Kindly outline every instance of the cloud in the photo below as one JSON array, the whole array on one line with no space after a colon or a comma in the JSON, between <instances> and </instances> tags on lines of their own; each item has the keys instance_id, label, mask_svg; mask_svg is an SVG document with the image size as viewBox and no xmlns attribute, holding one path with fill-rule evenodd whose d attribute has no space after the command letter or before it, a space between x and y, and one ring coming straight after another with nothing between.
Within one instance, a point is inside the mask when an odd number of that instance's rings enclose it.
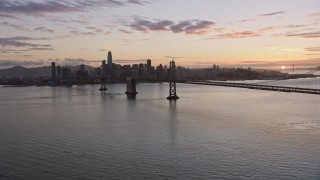
<instances>
[{"instance_id":1,"label":"cloud","mask_svg":"<svg viewBox=\"0 0 320 180\"><path fill-rule=\"evenodd\" d=\"M144 32L155 31L168 31L170 26L174 24L174 22L167 20L163 20L156 22L152 22L147 20L143 20L137 19L138 20L134 20L136 21L129 26L135 30Z\"/></svg>"},{"instance_id":2,"label":"cloud","mask_svg":"<svg viewBox=\"0 0 320 180\"><path fill-rule=\"evenodd\" d=\"M11 1L7 0L3 0L1 1L0 2L0 11L8 13L26 14L29 15L42 15L50 13L68 12L77 11L81 11L81 9L79 5L73 5L66 3L53 1L37 2L28 1L26 2Z\"/></svg>"},{"instance_id":3,"label":"cloud","mask_svg":"<svg viewBox=\"0 0 320 180\"><path fill-rule=\"evenodd\" d=\"M206 34L210 29L210 28L214 26L215 24L215 23L208 21L199 21L195 22L195 23L188 26L186 26L184 30L186 34L199 34L197 35Z\"/></svg>"},{"instance_id":4,"label":"cloud","mask_svg":"<svg viewBox=\"0 0 320 180\"><path fill-rule=\"evenodd\" d=\"M183 22L179 22L179 23L172 26L169 28L173 31L171 32L177 33L184 32L186 28L192 25L190 21L181 21Z\"/></svg>"},{"instance_id":5,"label":"cloud","mask_svg":"<svg viewBox=\"0 0 320 180\"><path fill-rule=\"evenodd\" d=\"M32 37L18 36L14 36L16 37L6 38L2 38L0 39L5 39L18 41L25 40L48 40L48 38L36 38Z\"/></svg>"},{"instance_id":6,"label":"cloud","mask_svg":"<svg viewBox=\"0 0 320 180\"><path fill-rule=\"evenodd\" d=\"M0 22L1 25L11 27L16 29L17 30L24 31L28 31L29 32L33 30L30 29L20 25L16 25L8 22L2 22L1 24Z\"/></svg>"},{"instance_id":7,"label":"cloud","mask_svg":"<svg viewBox=\"0 0 320 180\"><path fill-rule=\"evenodd\" d=\"M284 11L278 11L276 12L275 12L263 14L257 15L260 16L265 16L263 17L269 16L273 16L285 13Z\"/></svg>"},{"instance_id":8,"label":"cloud","mask_svg":"<svg viewBox=\"0 0 320 180\"><path fill-rule=\"evenodd\" d=\"M124 59L120 60L114 60L114 62L121 63L122 64L126 63L130 64L137 63L145 63L146 61L146 59L130 59L132 60L128 59Z\"/></svg>"},{"instance_id":9,"label":"cloud","mask_svg":"<svg viewBox=\"0 0 320 180\"><path fill-rule=\"evenodd\" d=\"M298 47L282 46L281 48L281 46L265 45L266 46L262 46L265 47L271 50L285 51L294 52L299 52L304 50Z\"/></svg>"},{"instance_id":10,"label":"cloud","mask_svg":"<svg viewBox=\"0 0 320 180\"><path fill-rule=\"evenodd\" d=\"M85 25L89 24L89 21L83 20L71 20L70 22L76 23L80 24ZM68 22L66 21L62 20L65 22Z\"/></svg>"},{"instance_id":11,"label":"cloud","mask_svg":"<svg viewBox=\"0 0 320 180\"><path fill-rule=\"evenodd\" d=\"M91 30L97 33L106 34L110 34L110 32L103 30L103 29L91 26L87 26L86 29Z\"/></svg>"},{"instance_id":12,"label":"cloud","mask_svg":"<svg viewBox=\"0 0 320 180\"><path fill-rule=\"evenodd\" d=\"M0 53L3 54L7 54L11 53L18 54L28 51L29 50L23 50L9 49L2 49L4 48L0 49Z\"/></svg>"},{"instance_id":13,"label":"cloud","mask_svg":"<svg viewBox=\"0 0 320 180\"><path fill-rule=\"evenodd\" d=\"M273 35L273 37L291 37L304 38L308 39L315 38L320 38L320 31L315 31L317 32L313 32L299 33L293 33L277 34Z\"/></svg>"},{"instance_id":14,"label":"cloud","mask_svg":"<svg viewBox=\"0 0 320 180\"><path fill-rule=\"evenodd\" d=\"M281 28L278 26L269 26L271 27L266 27L259 30L259 32L269 32L276 31L274 30Z\"/></svg>"},{"instance_id":15,"label":"cloud","mask_svg":"<svg viewBox=\"0 0 320 180\"><path fill-rule=\"evenodd\" d=\"M54 59L48 59L47 62L49 65L49 62L56 62L56 64L64 66L75 66L83 64L86 64L87 65L95 61L90 61L85 59L79 58L69 58L61 59L58 58ZM101 62L100 60L99 62Z\"/></svg>"},{"instance_id":16,"label":"cloud","mask_svg":"<svg viewBox=\"0 0 320 180\"><path fill-rule=\"evenodd\" d=\"M248 22L257 21L259 19L244 19L237 22L241 23L245 23Z\"/></svg>"},{"instance_id":17,"label":"cloud","mask_svg":"<svg viewBox=\"0 0 320 180\"><path fill-rule=\"evenodd\" d=\"M53 48L51 47L32 47L34 48L29 48L29 50L43 51L53 50Z\"/></svg>"},{"instance_id":18,"label":"cloud","mask_svg":"<svg viewBox=\"0 0 320 180\"><path fill-rule=\"evenodd\" d=\"M320 23L313 23L309 24L301 24L289 25L283 27L285 28L305 28L309 27L316 26L320 25Z\"/></svg>"},{"instance_id":19,"label":"cloud","mask_svg":"<svg viewBox=\"0 0 320 180\"><path fill-rule=\"evenodd\" d=\"M271 26L260 29L259 32L265 33L266 32L270 32L281 29L298 29L312 27L320 25L320 23L311 23L309 24L293 24L289 25L277 26Z\"/></svg>"},{"instance_id":20,"label":"cloud","mask_svg":"<svg viewBox=\"0 0 320 180\"><path fill-rule=\"evenodd\" d=\"M55 32L55 30L44 27L39 27L32 29L35 31L40 31L44 32L53 33Z\"/></svg>"},{"instance_id":21,"label":"cloud","mask_svg":"<svg viewBox=\"0 0 320 180\"><path fill-rule=\"evenodd\" d=\"M284 27L288 28L303 28L307 26L308 25L289 25Z\"/></svg>"},{"instance_id":22,"label":"cloud","mask_svg":"<svg viewBox=\"0 0 320 180\"><path fill-rule=\"evenodd\" d=\"M248 38L257 37L261 36L261 35L255 32L251 31L244 31L240 32L234 32L228 33L217 35L217 36L205 39L205 40L220 39L229 39L244 38Z\"/></svg>"},{"instance_id":23,"label":"cloud","mask_svg":"<svg viewBox=\"0 0 320 180\"><path fill-rule=\"evenodd\" d=\"M53 47L30 47L24 48L24 45L22 50L20 46L18 49L14 49L6 48L4 47L0 48L0 54L19 54L31 51L49 51L53 50Z\"/></svg>"},{"instance_id":24,"label":"cloud","mask_svg":"<svg viewBox=\"0 0 320 180\"><path fill-rule=\"evenodd\" d=\"M307 16L311 17L320 17L320 12L316 12L318 13L312 13Z\"/></svg>"},{"instance_id":25,"label":"cloud","mask_svg":"<svg viewBox=\"0 0 320 180\"><path fill-rule=\"evenodd\" d=\"M72 35L70 36L88 36L101 34L104 35L108 35L112 34L111 32L107 31L105 31L101 29L94 27L85 27L91 31L80 31L76 29L75 30L71 30L69 33Z\"/></svg>"},{"instance_id":26,"label":"cloud","mask_svg":"<svg viewBox=\"0 0 320 180\"><path fill-rule=\"evenodd\" d=\"M96 33L92 32L82 32L77 30L73 30L69 32L74 36L83 36L92 35L96 35Z\"/></svg>"},{"instance_id":27,"label":"cloud","mask_svg":"<svg viewBox=\"0 0 320 180\"><path fill-rule=\"evenodd\" d=\"M16 16L8 14L0 13L0 18L4 18L13 19L18 19Z\"/></svg>"},{"instance_id":28,"label":"cloud","mask_svg":"<svg viewBox=\"0 0 320 180\"><path fill-rule=\"evenodd\" d=\"M310 48L305 48L305 51L312 52L320 52L320 47L308 47Z\"/></svg>"},{"instance_id":29,"label":"cloud","mask_svg":"<svg viewBox=\"0 0 320 180\"><path fill-rule=\"evenodd\" d=\"M80 58L75 59L71 58L66 58L62 61L62 65L68 66L72 66L84 64L90 64L90 61ZM58 61L60 60L56 60L54 61Z\"/></svg>"},{"instance_id":30,"label":"cloud","mask_svg":"<svg viewBox=\"0 0 320 180\"><path fill-rule=\"evenodd\" d=\"M90 10L102 7L115 7L124 6L132 4L141 5L145 5L149 3L149 1L141 0L62 0L58 1L50 0L45 0L41 2L29 0L23 1L1 0L0 3L0 12L10 14L15 14L38 15L45 15L55 13L59 13L80 12Z\"/></svg>"},{"instance_id":31,"label":"cloud","mask_svg":"<svg viewBox=\"0 0 320 180\"><path fill-rule=\"evenodd\" d=\"M164 56L164 58L169 59L174 59L172 58L177 59L193 59L191 58L195 59L199 59L202 57L190 57L176 56L171 56L167 55L169 56Z\"/></svg>"},{"instance_id":32,"label":"cloud","mask_svg":"<svg viewBox=\"0 0 320 180\"><path fill-rule=\"evenodd\" d=\"M12 60L0 60L0 67L4 68L5 67L21 66L40 66L45 65L45 62L43 60L35 61L28 61Z\"/></svg>"},{"instance_id":33,"label":"cloud","mask_svg":"<svg viewBox=\"0 0 320 180\"><path fill-rule=\"evenodd\" d=\"M118 31L126 34L132 34L132 32L124 29L118 29Z\"/></svg>"},{"instance_id":34,"label":"cloud","mask_svg":"<svg viewBox=\"0 0 320 180\"><path fill-rule=\"evenodd\" d=\"M312 53L314 54L310 53L312 54L306 54L304 55L311 56L320 56L320 53Z\"/></svg>"},{"instance_id":35,"label":"cloud","mask_svg":"<svg viewBox=\"0 0 320 180\"><path fill-rule=\"evenodd\" d=\"M177 23L169 20L161 20L155 21L153 22L148 20L144 20L136 18L133 23L132 23L128 26L132 28L132 29L146 33L150 32L151 31L170 31L174 33L196 34L199 35L208 33L212 28L215 24L214 22L202 20L189 20L181 21Z\"/></svg>"},{"instance_id":36,"label":"cloud","mask_svg":"<svg viewBox=\"0 0 320 180\"><path fill-rule=\"evenodd\" d=\"M150 3L150 2L142 0L127 0L127 3L140 5L144 5Z\"/></svg>"},{"instance_id":37,"label":"cloud","mask_svg":"<svg viewBox=\"0 0 320 180\"><path fill-rule=\"evenodd\" d=\"M25 42L26 41L32 41L43 40L47 40L47 38L36 38L20 36L15 36L17 37L4 38L0 38L0 53L3 54L19 54L30 51L44 51L53 50L53 49L52 45L46 44L41 44Z\"/></svg>"},{"instance_id":38,"label":"cloud","mask_svg":"<svg viewBox=\"0 0 320 180\"><path fill-rule=\"evenodd\" d=\"M40 40L36 38L20 37L14 37L12 38L0 38L0 46L5 47L9 46L14 47L29 47L36 48L41 47L45 47L47 48L52 46L50 45L38 44L22 42L22 40Z\"/></svg>"}]
</instances>

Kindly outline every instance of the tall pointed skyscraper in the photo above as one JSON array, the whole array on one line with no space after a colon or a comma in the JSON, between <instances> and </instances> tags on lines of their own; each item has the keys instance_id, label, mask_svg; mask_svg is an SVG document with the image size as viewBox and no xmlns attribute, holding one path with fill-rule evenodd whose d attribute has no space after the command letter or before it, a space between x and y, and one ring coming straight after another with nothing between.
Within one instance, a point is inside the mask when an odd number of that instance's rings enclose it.
<instances>
[{"instance_id":1,"label":"tall pointed skyscraper","mask_svg":"<svg viewBox=\"0 0 320 180\"><path fill-rule=\"evenodd\" d=\"M112 69L112 53L110 50L108 53L108 64L107 73L108 75L112 75L113 70Z\"/></svg>"},{"instance_id":2,"label":"tall pointed skyscraper","mask_svg":"<svg viewBox=\"0 0 320 180\"><path fill-rule=\"evenodd\" d=\"M110 50L108 53L108 63L109 65L112 64L112 52Z\"/></svg>"}]
</instances>

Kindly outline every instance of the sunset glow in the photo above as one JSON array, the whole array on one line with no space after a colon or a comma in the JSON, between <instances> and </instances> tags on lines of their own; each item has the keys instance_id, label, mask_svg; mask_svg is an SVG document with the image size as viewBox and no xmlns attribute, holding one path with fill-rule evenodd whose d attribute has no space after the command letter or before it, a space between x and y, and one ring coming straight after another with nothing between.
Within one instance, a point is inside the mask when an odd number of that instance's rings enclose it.
<instances>
[{"instance_id":1,"label":"sunset glow","mask_svg":"<svg viewBox=\"0 0 320 180\"><path fill-rule=\"evenodd\" d=\"M0 68L18 65L32 66L47 65L53 59L61 64L65 64L67 59L76 64L83 63L95 66L99 65L101 60L105 59L107 51L112 50L116 64L132 64L138 62L144 62L149 58L153 60L155 64L167 64L171 57L176 57L177 62L181 65L189 67L211 67L213 63L225 66L240 66L260 68L276 69L283 64L296 64L296 68L313 67L320 65L320 47L319 43L320 33L320 2L316 0L305 1L297 0L274 0L266 1L244 0L238 1L200 0L174 0L170 1L164 0L155 1L147 0L125 0L113 1L93 0L89 2L82 0L59 1L41 0L26 0L22 2L7 0L0 0L0 29L1 33L0 44Z\"/></svg>"}]
</instances>

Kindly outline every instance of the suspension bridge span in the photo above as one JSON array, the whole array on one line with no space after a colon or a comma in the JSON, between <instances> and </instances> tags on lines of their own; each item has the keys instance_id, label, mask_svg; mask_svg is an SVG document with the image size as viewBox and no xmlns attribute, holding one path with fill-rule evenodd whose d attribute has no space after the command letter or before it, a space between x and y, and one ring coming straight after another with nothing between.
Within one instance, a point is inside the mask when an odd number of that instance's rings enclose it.
<instances>
[{"instance_id":1,"label":"suspension bridge span","mask_svg":"<svg viewBox=\"0 0 320 180\"><path fill-rule=\"evenodd\" d=\"M288 86L270 85L259 84L247 83L241 83L229 82L209 81L187 81L186 83L190 84L205 85L210 85L219 86L230 87L243 88L261 90L275 91L286 92L303 93L308 94L316 94L320 95L320 89L307 88L293 87Z\"/></svg>"}]
</instances>

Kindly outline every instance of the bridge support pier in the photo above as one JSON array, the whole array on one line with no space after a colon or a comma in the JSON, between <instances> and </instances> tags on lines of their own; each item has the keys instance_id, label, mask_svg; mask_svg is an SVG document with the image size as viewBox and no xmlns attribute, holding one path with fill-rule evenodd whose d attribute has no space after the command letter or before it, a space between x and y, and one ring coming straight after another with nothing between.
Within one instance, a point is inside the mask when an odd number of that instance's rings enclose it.
<instances>
[{"instance_id":1,"label":"bridge support pier","mask_svg":"<svg viewBox=\"0 0 320 180\"><path fill-rule=\"evenodd\" d=\"M179 99L179 98L176 93L176 67L174 59L170 62L170 69L169 67L170 75L170 79L169 92L169 96L166 98L169 100L175 100Z\"/></svg>"},{"instance_id":2,"label":"bridge support pier","mask_svg":"<svg viewBox=\"0 0 320 180\"><path fill-rule=\"evenodd\" d=\"M130 77L128 77L127 80L127 89L125 93L129 96L137 96L135 95L139 93L136 91L136 80Z\"/></svg>"},{"instance_id":3,"label":"bridge support pier","mask_svg":"<svg viewBox=\"0 0 320 180\"><path fill-rule=\"evenodd\" d=\"M99 92L100 90L102 94L103 93L108 90L106 87L106 77L104 76L102 76L101 81L101 86L99 90Z\"/></svg>"}]
</instances>

